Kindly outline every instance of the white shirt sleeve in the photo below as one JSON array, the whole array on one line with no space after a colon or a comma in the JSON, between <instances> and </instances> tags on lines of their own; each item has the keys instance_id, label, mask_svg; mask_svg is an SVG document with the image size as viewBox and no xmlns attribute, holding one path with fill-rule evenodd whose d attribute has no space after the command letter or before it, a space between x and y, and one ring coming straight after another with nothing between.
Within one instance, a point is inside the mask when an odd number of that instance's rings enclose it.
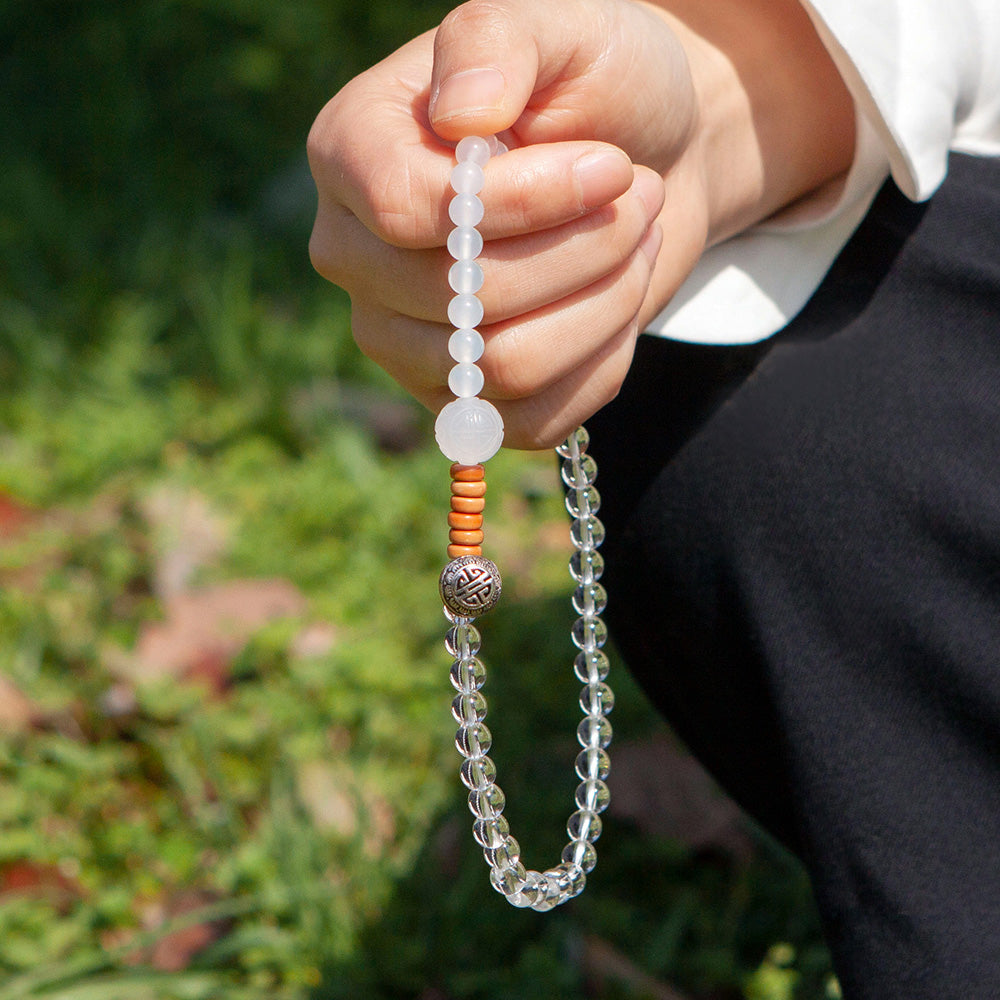
<instances>
[{"instance_id":1,"label":"white shirt sleeve","mask_svg":"<svg viewBox=\"0 0 1000 1000\"><path fill-rule=\"evenodd\" d=\"M801 0L861 111L871 120L886 149L896 184L912 200L929 198L944 177L949 149L992 156L1000 152L1000 0Z\"/></svg>"},{"instance_id":2,"label":"white shirt sleeve","mask_svg":"<svg viewBox=\"0 0 1000 1000\"><path fill-rule=\"evenodd\" d=\"M666 309L649 324L648 332L674 339L705 343L748 343L764 339L786 325L803 307L864 216L888 173L905 195L917 201L929 197L944 178L949 150L989 156L1000 156L1000 0L801 0L854 99L857 125L856 158L846 179L834 182L780 214L708 250Z\"/></svg>"}]
</instances>

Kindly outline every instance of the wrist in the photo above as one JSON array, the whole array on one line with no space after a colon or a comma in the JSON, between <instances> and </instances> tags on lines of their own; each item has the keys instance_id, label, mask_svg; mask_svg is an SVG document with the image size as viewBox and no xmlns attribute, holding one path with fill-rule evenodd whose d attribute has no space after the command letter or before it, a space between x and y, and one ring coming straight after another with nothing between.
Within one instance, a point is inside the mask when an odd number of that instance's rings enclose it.
<instances>
[{"instance_id":1,"label":"wrist","mask_svg":"<svg viewBox=\"0 0 1000 1000\"><path fill-rule=\"evenodd\" d=\"M666 22L677 37L687 56L697 107L691 142L678 166L696 180L704 206L708 245L722 241L804 196L849 169L853 157L855 130L853 102L844 84L798 0L722 0L707 6L699 0L636 0Z\"/></svg>"}]
</instances>

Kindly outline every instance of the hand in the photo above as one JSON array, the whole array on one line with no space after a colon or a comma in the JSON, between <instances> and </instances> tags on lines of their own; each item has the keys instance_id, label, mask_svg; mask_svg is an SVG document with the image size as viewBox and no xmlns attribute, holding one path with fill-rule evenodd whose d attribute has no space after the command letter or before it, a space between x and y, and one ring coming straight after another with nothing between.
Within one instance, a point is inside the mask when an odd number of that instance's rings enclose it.
<instances>
[{"instance_id":1,"label":"hand","mask_svg":"<svg viewBox=\"0 0 1000 1000\"><path fill-rule=\"evenodd\" d=\"M484 192L484 320L486 395L503 413L509 446L548 447L615 395L628 368L638 330L673 294L709 240L783 203L767 183L751 120L761 108L728 99L738 75L705 31L700 35L671 13L627 0L473 0L452 12L437 31L421 36L346 86L320 114L309 139L310 158L321 200L310 250L317 269L351 294L354 334L363 350L434 411L448 401L447 251L450 147L441 142L470 134L503 133L512 151L489 162ZM709 159L747 182L720 185Z\"/></svg>"}]
</instances>

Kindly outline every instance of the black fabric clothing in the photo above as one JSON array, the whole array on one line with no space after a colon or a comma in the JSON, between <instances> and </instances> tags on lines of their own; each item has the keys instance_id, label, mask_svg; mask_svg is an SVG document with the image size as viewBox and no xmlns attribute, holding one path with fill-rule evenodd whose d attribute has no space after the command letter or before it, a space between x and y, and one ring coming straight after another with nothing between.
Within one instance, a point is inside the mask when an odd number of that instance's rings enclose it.
<instances>
[{"instance_id":1,"label":"black fabric clothing","mask_svg":"<svg viewBox=\"0 0 1000 1000\"><path fill-rule=\"evenodd\" d=\"M643 336L622 395L589 422L607 528L608 625L627 664L673 727L750 814L803 858L809 869L846 1000L997 1000L1000 996L1000 161L955 155L944 184L928 204L912 205L889 183L807 307L784 331L764 344L731 348L683 344Z\"/></svg>"}]
</instances>

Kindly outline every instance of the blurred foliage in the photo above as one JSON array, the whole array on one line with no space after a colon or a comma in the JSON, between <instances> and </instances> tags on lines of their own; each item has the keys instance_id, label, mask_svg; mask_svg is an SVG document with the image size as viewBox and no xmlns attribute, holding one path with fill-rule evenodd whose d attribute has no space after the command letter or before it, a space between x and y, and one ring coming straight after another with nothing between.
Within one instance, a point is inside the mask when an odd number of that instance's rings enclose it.
<instances>
[{"instance_id":1,"label":"blurred foliage","mask_svg":"<svg viewBox=\"0 0 1000 1000\"><path fill-rule=\"evenodd\" d=\"M0 1000L424 998L644 997L645 981L598 974L588 942L609 942L639 968L700 1000L820 1000L833 990L806 883L798 867L762 838L746 863L613 823L586 896L546 918L511 910L489 889L458 786L436 584L440 558L442 461L428 441L429 418L359 357L350 338L346 297L313 276L305 253L314 199L303 150L313 115L344 81L441 17L448 4L389 0L141 0L101 3L0 1L0 422L0 682L0 878ZM491 660L532 667L495 672L491 683L500 765L513 823L541 865L560 850L571 794L575 685L566 668L565 551L550 541L561 508L548 458L501 455L491 465L491 529L517 570L487 638ZM190 560L181 598L239 581L252 587L280 580L299 607L183 671L152 672L139 653L155 635L188 639L165 581L176 557ZM635 740L661 727L620 669L615 727ZM155 505L158 497L199 510L212 552L199 555Z\"/></svg>"}]
</instances>

